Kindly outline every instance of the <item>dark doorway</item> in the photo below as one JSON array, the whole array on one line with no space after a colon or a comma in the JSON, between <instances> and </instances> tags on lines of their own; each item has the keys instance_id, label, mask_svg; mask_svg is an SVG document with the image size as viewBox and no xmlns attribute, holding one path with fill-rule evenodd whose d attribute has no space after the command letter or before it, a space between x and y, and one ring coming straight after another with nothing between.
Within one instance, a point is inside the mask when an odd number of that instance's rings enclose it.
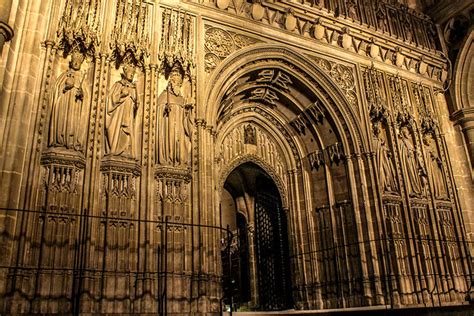
<instances>
[{"instance_id":1,"label":"dark doorway","mask_svg":"<svg viewBox=\"0 0 474 316\"><path fill-rule=\"evenodd\" d=\"M225 303L234 302L234 308L242 307L246 309L269 311L292 308L290 264L286 214L283 210L279 192L271 177L260 167L252 163L245 163L236 168L228 177L224 186L226 196L221 198L221 217L224 226L228 225L233 233L233 240L222 254L223 258L224 285Z\"/></svg>"}]
</instances>

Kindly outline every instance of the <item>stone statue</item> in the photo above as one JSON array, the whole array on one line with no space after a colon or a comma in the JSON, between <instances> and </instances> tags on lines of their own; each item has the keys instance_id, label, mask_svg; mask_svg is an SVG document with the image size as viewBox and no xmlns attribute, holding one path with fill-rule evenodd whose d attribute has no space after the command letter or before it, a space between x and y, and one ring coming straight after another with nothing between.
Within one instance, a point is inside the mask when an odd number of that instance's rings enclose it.
<instances>
[{"instance_id":1,"label":"stone statue","mask_svg":"<svg viewBox=\"0 0 474 316\"><path fill-rule=\"evenodd\" d=\"M412 135L407 125L401 126L400 147L400 161L403 174L406 176L406 183L407 191L410 197L419 197L423 195L424 191L426 173L419 158L417 150L413 144Z\"/></svg>"},{"instance_id":2,"label":"stone statue","mask_svg":"<svg viewBox=\"0 0 474 316\"><path fill-rule=\"evenodd\" d=\"M374 9L375 9L375 13L377 21L377 25L378 29L384 32L387 31L387 27L386 14L382 3L381 2L377 2Z\"/></svg>"},{"instance_id":3,"label":"stone statue","mask_svg":"<svg viewBox=\"0 0 474 316\"><path fill-rule=\"evenodd\" d=\"M256 137L256 129L250 124L249 124L245 126L244 131L244 144L250 144L255 145L257 144Z\"/></svg>"},{"instance_id":4,"label":"stone statue","mask_svg":"<svg viewBox=\"0 0 474 316\"><path fill-rule=\"evenodd\" d=\"M107 99L106 112L106 129L105 133L106 143L106 155L112 155L121 156L129 158L136 158L135 147L135 118L138 110L137 93L136 85L133 81L136 69L134 63L126 62L123 66L121 75L122 79L116 82L112 87Z\"/></svg>"},{"instance_id":5,"label":"stone statue","mask_svg":"<svg viewBox=\"0 0 474 316\"><path fill-rule=\"evenodd\" d=\"M426 133L423 138L423 142L425 146L425 157L427 168L427 174L431 181L432 185L432 189L434 196L438 199L446 199L448 196L448 194L441 160L436 149L431 147L433 139L431 133Z\"/></svg>"},{"instance_id":6,"label":"stone statue","mask_svg":"<svg viewBox=\"0 0 474 316\"><path fill-rule=\"evenodd\" d=\"M74 51L71 56L71 60L69 64L69 69L58 77L54 86L50 101L52 109L49 130L48 147L63 147L67 149L78 151L83 151L84 139L87 124L83 123L85 108L89 102L89 97L82 85L86 76L80 69L84 61L85 57L80 51Z\"/></svg>"},{"instance_id":7,"label":"stone statue","mask_svg":"<svg viewBox=\"0 0 474 316\"><path fill-rule=\"evenodd\" d=\"M354 20L358 20L357 5L355 1L356 0L348 0L347 3L347 13L348 17L352 18Z\"/></svg>"},{"instance_id":8,"label":"stone statue","mask_svg":"<svg viewBox=\"0 0 474 316\"><path fill-rule=\"evenodd\" d=\"M392 154L388 145L383 131L380 122L374 124L375 145L376 157L376 168L379 173L380 188L381 187L383 192L398 192L398 185L396 179L396 172L394 167L392 158Z\"/></svg>"},{"instance_id":9,"label":"stone statue","mask_svg":"<svg viewBox=\"0 0 474 316\"><path fill-rule=\"evenodd\" d=\"M184 166L189 164L191 133L192 126L191 117L192 104L185 102L185 98L182 96L181 91L183 80L183 74L180 65L175 64L170 73L167 89L161 93L158 99L157 122L156 145L157 150L156 155L157 163L162 165L175 166Z\"/></svg>"}]
</instances>

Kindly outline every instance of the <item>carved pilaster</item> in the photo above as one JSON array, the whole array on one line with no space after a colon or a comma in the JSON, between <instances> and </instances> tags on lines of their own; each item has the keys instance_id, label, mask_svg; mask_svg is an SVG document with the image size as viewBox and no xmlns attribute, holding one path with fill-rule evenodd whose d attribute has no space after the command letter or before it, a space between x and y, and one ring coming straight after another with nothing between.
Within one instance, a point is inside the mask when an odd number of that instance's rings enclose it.
<instances>
[{"instance_id":1,"label":"carved pilaster","mask_svg":"<svg viewBox=\"0 0 474 316\"><path fill-rule=\"evenodd\" d=\"M155 166L154 175L155 194L152 215L153 220L158 221L156 228L153 233L152 238L161 250L158 255L157 264L162 275L159 282L166 285L166 289L160 288L165 297L168 311L172 311L176 313L190 313L192 302L189 301L191 293L189 292L193 282L192 267L194 263L192 238L194 233L205 241L210 232L205 229L192 229L184 224L190 224L192 220L191 205L191 174L190 169L184 169L162 166Z\"/></svg>"}]
</instances>

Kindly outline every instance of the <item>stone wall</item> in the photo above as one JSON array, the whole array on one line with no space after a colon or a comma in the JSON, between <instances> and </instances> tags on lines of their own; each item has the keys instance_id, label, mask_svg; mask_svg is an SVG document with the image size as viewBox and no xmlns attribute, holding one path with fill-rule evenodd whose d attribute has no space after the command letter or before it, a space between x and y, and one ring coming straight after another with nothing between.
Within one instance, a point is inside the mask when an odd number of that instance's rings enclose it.
<instances>
[{"instance_id":1,"label":"stone wall","mask_svg":"<svg viewBox=\"0 0 474 316\"><path fill-rule=\"evenodd\" d=\"M470 290L473 188L460 132L450 121L443 89L449 70L431 19L400 4L366 1L308 1L286 4L274 1L186 1L102 0L41 2L25 0L14 2L11 13L15 37L3 49L0 70L2 86L0 97L1 182L0 203L1 258L0 311L9 313L29 312L140 313L218 313L221 307L222 245L224 230L218 214L225 178L246 161L260 166L275 182L287 217L294 305L298 310L382 305L403 306L428 306L463 303Z\"/></svg>"}]
</instances>

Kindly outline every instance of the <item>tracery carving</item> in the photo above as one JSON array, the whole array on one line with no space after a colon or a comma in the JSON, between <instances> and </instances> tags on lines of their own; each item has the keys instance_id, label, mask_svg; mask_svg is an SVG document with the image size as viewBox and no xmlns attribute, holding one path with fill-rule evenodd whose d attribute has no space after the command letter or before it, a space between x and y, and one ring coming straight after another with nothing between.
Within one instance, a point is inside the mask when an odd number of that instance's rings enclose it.
<instances>
[{"instance_id":1,"label":"tracery carving","mask_svg":"<svg viewBox=\"0 0 474 316\"><path fill-rule=\"evenodd\" d=\"M260 40L241 34L219 28L206 25L205 40L204 44L206 53L204 58L205 60L205 69L208 73L215 69L221 61L233 52L237 50L251 45L260 42Z\"/></svg>"},{"instance_id":2,"label":"tracery carving","mask_svg":"<svg viewBox=\"0 0 474 316\"><path fill-rule=\"evenodd\" d=\"M186 12L179 10L165 8L163 12L163 19L161 39L158 57L163 64L163 68L171 68L177 63L178 63L186 75L193 79L195 64L195 46L194 42L195 32L195 18L191 16Z\"/></svg>"},{"instance_id":3,"label":"tracery carving","mask_svg":"<svg viewBox=\"0 0 474 316\"><path fill-rule=\"evenodd\" d=\"M357 94L355 86L355 82L354 73L352 69L347 66L333 62L320 58L312 57L316 62L317 65L334 80L335 84L342 90L348 102L354 109L358 109L358 103Z\"/></svg>"},{"instance_id":4,"label":"tracery carving","mask_svg":"<svg viewBox=\"0 0 474 316\"><path fill-rule=\"evenodd\" d=\"M220 166L224 166L237 157L252 154L264 161L277 173L280 178L284 178L286 167L284 166L282 156L279 147L272 137L268 135L259 128L250 124L241 124L227 134L220 145L220 150L216 157ZM257 148L250 148L245 145L258 144ZM253 143L248 141L252 140L253 135Z\"/></svg>"},{"instance_id":5,"label":"tracery carving","mask_svg":"<svg viewBox=\"0 0 474 316\"><path fill-rule=\"evenodd\" d=\"M67 0L58 27L57 34L57 39L58 47L63 51L65 55L72 53L76 49L93 57L99 47L99 40L100 16L101 0L87 0L83 1Z\"/></svg>"},{"instance_id":6,"label":"tracery carving","mask_svg":"<svg viewBox=\"0 0 474 316\"><path fill-rule=\"evenodd\" d=\"M269 120L284 136L286 141L290 147L296 162L296 166L298 169L301 165L300 157L295 143L292 137L281 123L274 117L269 113L260 107L256 106L250 106L248 107L242 108L238 110L233 112L229 115L222 118L221 122L223 124L227 122L231 119L246 112L254 112L259 115L261 115L265 118Z\"/></svg>"},{"instance_id":7,"label":"tracery carving","mask_svg":"<svg viewBox=\"0 0 474 316\"><path fill-rule=\"evenodd\" d=\"M129 63L132 63L136 66L143 66L145 61L148 57L149 53L148 49L149 45L148 24L149 24L148 11L148 5L142 0L117 0L114 28L112 33L111 44L112 54L116 60L117 66L127 59Z\"/></svg>"},{"instance_id":8,"label":"tracery carving","mask_svg":"<svg viewBox=\"0 0 474 316\"><path fill-rule=\"evenodd\" d=\"M292 3L291 7L287 3L258 1L248 2L243 1L229 3L224 6L216 5L220 9L274 27L280 28L299 36L312 37L317 40L382 61L389 63L404 69L410 69L420 62L425 53L418 48L438 49L434 24L428 17L423 17L418 13L414 14L405 7L374 0L353 0L333 2L329 1L317 5L313 0L311 6L307 3ZM446 80L445 59L432 55L424 70L415 69L420 73L438 81ZM354 21L359 21L370 27L361 33L349 33L346 25L337 20L343 16ZM375 33L372 29L391 36L389 46L373 42L372 38L382 36ZM214 68L214 64L217 60L215 53L208 51L211 55L204 57L207 62L206 71L210 72ZM231 47L235 46L227 32L226 39L216 46L225 44L227 55L232 52ZM401 46L411 46L409 55L396 50ZM334 12L334 17L324 14L326 10ZM214 1L205 1L206 5L215 6ZM411 54L416 49L416 55ZM315 11L312 7L320 8ZM320 11L321 7L327 9ZM410 30L415 28L415 33ZM393 60L396 55L398 60Z\"/></svg>"},{"instance_id":9,"label":"tracery carving","mask_svg":"<svg viewBox=\"0 0 474 316\"><path fill-rule=\"evenodd\" d=\"M210 28L206 30L205 39L206 37L205 44L205 48L210 52L221 58L228 56L234 49L234 43L231 35L227 31L217 28Z\"/></svg>"}]
</instances>

